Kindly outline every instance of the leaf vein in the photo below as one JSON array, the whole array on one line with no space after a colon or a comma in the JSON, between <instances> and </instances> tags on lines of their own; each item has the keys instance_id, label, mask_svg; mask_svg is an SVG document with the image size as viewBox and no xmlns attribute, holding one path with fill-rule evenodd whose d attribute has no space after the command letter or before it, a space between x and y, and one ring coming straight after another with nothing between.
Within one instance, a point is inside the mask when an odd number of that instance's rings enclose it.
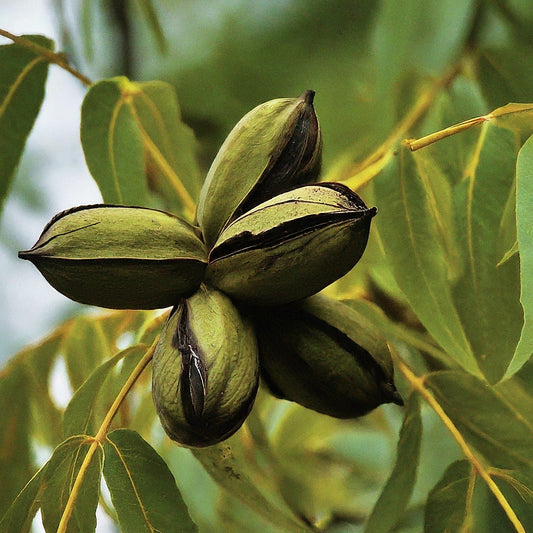
<instances>
[{"instance_id":1,"label":"leaf vein","mask_svg":"<svg viewBox=\"0 0 533 533\"><path fill-rule=\"evenodd\" d=\"M16 92L20 86L34 68L38 64L46 60L42 57L37 57L27 64L20 73L15 81L10 87L4 100L0 105L0 121L3 116L9 104L12 100Z\"/></svg>"}]
</instances>

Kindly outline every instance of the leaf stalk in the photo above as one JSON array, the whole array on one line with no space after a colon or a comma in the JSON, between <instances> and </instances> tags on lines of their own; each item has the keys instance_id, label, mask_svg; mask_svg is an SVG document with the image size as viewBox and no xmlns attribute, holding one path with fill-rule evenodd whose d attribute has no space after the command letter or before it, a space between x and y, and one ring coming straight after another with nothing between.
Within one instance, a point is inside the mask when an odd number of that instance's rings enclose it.
<instances>
[{"instance_id":1,"label":"leaf stalk","mask_svg":"<svg viewBox=\"0 0 533 533\"><path fill-rule=\"evenodd\" d=\"M441 420L459 446L464 455L487 485L489 489L493 494L511 522L517 533L526 533L526 531L513 509L485 467L476 456L458 429L432 394L424 385L424 377L416 376L393 347L389 345L398 368L409 382L413 389L419 393L434 411Z\"/></svg>"},{"instance_id":2,"label":"leaf stalk","mask_svg":"<svg viewBox=\"0 0 533 533\"><path fill-rule=\"evenodd\" d=\"M155 350L156 343L154 342L136 366L119 392L103 420L96 435L87 439L91 444L77 474L58 526L57 533L66 533L70 519L86 473L97 450L105 439L110 425L126 396L152 358Z\"/></svg>"}]
</instances>

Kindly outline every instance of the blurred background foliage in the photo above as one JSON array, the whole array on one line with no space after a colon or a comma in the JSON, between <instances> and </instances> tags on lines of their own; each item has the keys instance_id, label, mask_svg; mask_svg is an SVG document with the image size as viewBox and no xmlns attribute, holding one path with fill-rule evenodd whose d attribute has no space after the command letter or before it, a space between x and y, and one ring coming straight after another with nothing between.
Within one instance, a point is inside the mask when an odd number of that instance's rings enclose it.
<instances>
[{"instance_id":1,"label":"blurred background foliage","mask_svg":"<svg viewBox=\"0 0 533 533\"><path fill-rule=\"evenodd\" d=\"M385 180L372 182L399 147L402 138L421 136L511 102L533 101L533 5L528 0L362 1L275 0L267 1L119 0L112 2L54 0L53 5L61 37L55 48L65 52L71 64L94 81L121 74L135 81L166 80L176 87L183 119L196 134L200 164L204 175L221 142L238 119L258 103L280 96L297 96L307 89L316 90L315 105L325 141L323 180L342 180L359 191L367 203L387 197ZM515 531L490 492L472 470L452 437L432 410L412 396L405 409L387 405L356 421L337 421L271 397L262 390L246 426L230 440L233 456L229 460L220 446L205 456L172 445L156 425L147 383L142 381L121 422L142 434L168 463L191 515L201 531L279 531L309 527L334 533L365 531L422 531L440 531L466 530L489 532ZM20 432L34 432L34 442L17 433L13 441L24 443L15 463L2 462L2 478L9 479L0 507L2 513L42 460L61 441L60 411L52 400L43 404L35 390L36 384L49 381L58 344L74 391L102 361L153 320L153 314L111 315L105 320L81 313L32 353L33 377L22 388L16 376L6 384L0 403ZM435 396L460 406L459 385L467 374L427 332L427 325L400 288L382 247L389 248L395 213L384 213L382 227L379 220L363 259L354 271L327 290L334 296L348 299L377 323L419 376L437 370L458 371L427 383ZM500 430L490 413L504 413L503 402L525 424L517 430L516 441L500 436L494 446L512 457L511 442L517 442L520 457L532 458L519 447L532 440L532 406L533 365L527 362L514 378L491 387L494 404L484 404L486 397L471 397L455 420L493 467L502 469L500 486L526 528L532 528L531 475L519 485L516 463L494 460L469 425L469 417L487 416L480 426L493 436ZM413 162L432 175L438 207L446 221L449 189L463 181L480 133L469 131L431 147ZM41 162L30 156L24 159L13 187L13 195L23 197L35 211L47 209L29 177ZM462 237L451 228L445 240L447 277L451 285L461 278L464 267L456 254ZM511 206L499 240L501 258L515 242L513 195L500 201ZM502 377L513 353L485 373L493 384ZM395 498L372 511L387 479ZM398 373L399 389L406 399L412 386ZM530 124L518 131L515 150L533 129ZM242 482L216 478L225 469ZM265 500L255 499L251 487L257 487ZM47 157L64 158L60 147ZM397 448L401 424L405 441ZM149 345L151 325L142 340ZM481 379L463 385L481 386ZM467 306L461 318L468 323ZM208 466L218 461L218 472ZM102 508L110 503L104 494ZM504 469L514 470L506 479ZM79 306L65 312L81 312Z\"/></svg>"}]
</instances>

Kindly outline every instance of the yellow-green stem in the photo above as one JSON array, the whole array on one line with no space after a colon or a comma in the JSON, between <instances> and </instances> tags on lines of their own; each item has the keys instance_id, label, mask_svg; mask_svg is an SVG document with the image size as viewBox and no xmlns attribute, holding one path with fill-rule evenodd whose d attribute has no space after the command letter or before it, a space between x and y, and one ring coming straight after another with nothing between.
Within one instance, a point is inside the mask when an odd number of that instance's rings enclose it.
<instances>
[{"instance_id":1,"label":"yellow-green stem","mask_svg":"<svg viewBox=\"0 0 533 533\"><path fill-rule=\"evenodd\" d=\"M414 374L391 345L391 350L398 368L406 378L414 389L419 393L442 421L454 439L469 462L486 484L497 500L517 532L518 533L526 533L522 524L507 500L484 466L479 460L470 448L468 444L453 422L448 416L432 394L424 385L424 377L420 377Z\"/></svg>"},{"instance_id":2,"label":"yellow-green stem","mask_svg":"<svg viewBox=\"0 0 533 533\"><path fill-rule=\"evenodd\" d=\"M91 443L86 455L77 474L64 510L56 533L65 533L77 499L85 475L98 448L106 437L110 425L124 399L132 387L152 358L155 347L155 342L139 362L136 366L119 392L116 398L103 420L98 431L94 437L88 439Z\"/></svg>"},{"instance_id":3,"label":"yellow-green stem","mask_svg":"<svg viewBox=\"0 0 533 533\"><path fill-rule=\"evenodd\" d=\"M13 41L14 43L31 50L43 57L50 62L56 64L73 75L83 83L88 86L92 84L92 81L87 77L69 65L64 56L53 52L31 41L19 36L12 34L6 30L0 29L0 35Z\"/></svg>"}]
</instances>

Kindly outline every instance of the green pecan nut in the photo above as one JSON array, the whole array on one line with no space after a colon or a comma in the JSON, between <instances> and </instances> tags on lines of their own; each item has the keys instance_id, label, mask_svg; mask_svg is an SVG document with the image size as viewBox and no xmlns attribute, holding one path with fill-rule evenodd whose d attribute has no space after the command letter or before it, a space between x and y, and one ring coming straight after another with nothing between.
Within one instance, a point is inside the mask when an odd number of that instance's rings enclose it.
<instances>
[{"instance_id":1,"label":"green pecan nut","mask_svg":"<svg viewBox=\"0 0 533 533\"><path fill-rule=\"evenodd\" d=\"M250 322L243 317L227 297L220 292L202 285L197 293L174 308L164 328L155 350L153 361L152 387L154 402L163 427L170 438L186 446L200 447L212 445L227 438L240 428L252 408L258 385L259 374L258 353L255 335Z\"/></svg>"},{"instance_id":2,"label":"green pecan nut","mask_svg":"<svg viewBox=\"0 0 533 533\"><path fill-rule=\"evenodd\" d=\"M267 312L259 310L254 318L259 344L262 377L269 388L276 396L293 401L313 410L338 418L353 418L363 415L382 404L391 402L403 406L403 402L394 385L392 360L386 342L370 322L349 306L321 295L316 295L304 301Z\"/></svg>"},{"instance_id":3,"label":"green pecan nut","mask_svg":"<svg viewBox=\"0 0 533 533\"><path fill-rule=\"evenodd\" d=\"M36 244L29 251L19 252L19 257L32 261L51 285L65 296L81 303L117 309L147 309L171 307L183 296L194 292L199 286L203 278L207 262L205 247L190 224L168 213L147 208L104 205L92 205L74 208L58 214L48 223Z\"/></svg>"},{"instance_id":4,"label":"green pecan nut","mask_svg":"<svg viewBox=\"0 0 533 533\"><path fill-rule=\"evenodd\" d=\"M357 263L364 251L367 243L371 220L376 212L375 208L367 208L358 195L343 185L336 183L321 183L301 187L277 196L252 209L231 223L222 233L210 253L206 277L211 284L235 298L255 304L268 305L279 305L307 297L319 291L345 274Z\"/></svg>"},{"instance_id":5,"label":"green pecan nut","mask_svg":"<svg viewBox=\"0 0 533 533\"><path fill-rule=\"evenodd\" d=\"M314 91L308 90L299 98L282 98L269 101L256 107L242 118L227 137L211 166L200 194L197 217L208 247L212 246L223 228L233 220L250 209L276 195L295 187L316 181L320 170L322 145L320 129L313 105Z\"/></svg>"}]
</instances>

